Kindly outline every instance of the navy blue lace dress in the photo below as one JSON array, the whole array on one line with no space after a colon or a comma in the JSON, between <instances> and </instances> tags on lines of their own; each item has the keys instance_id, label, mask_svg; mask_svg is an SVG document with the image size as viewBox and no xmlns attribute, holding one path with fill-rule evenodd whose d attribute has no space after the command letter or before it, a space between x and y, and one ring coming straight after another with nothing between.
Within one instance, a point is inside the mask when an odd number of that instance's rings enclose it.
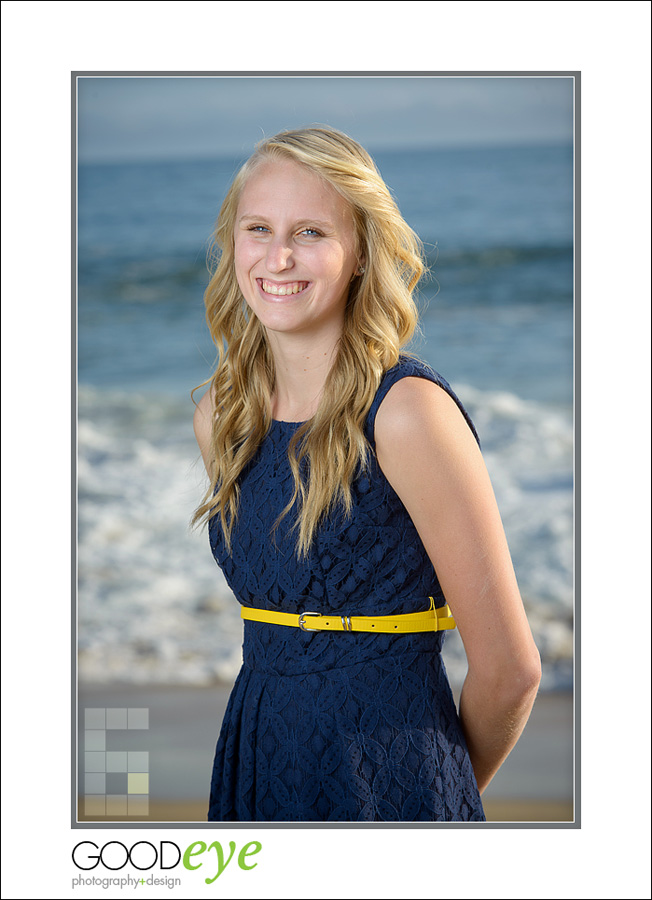
<instances>
[{"instance_id":1,"label":"navy blue lace dress","mask_svg":"<svg viewBox=\"0 0 652 900\"><path fill-rule=\"evenodd\" d=\"M246 621L244 625L243 664L229 700L215 754L208 820L213 821L484 821L483 809L440 652L444 632L399 635L303 631L293 627ZM353 513L348 519L338 510L320 528L307 560L297 561L291 516L285 516L273 537L270 529L291 496L293 482L287 458L287 445L298 424L276 421L255 456L241 476L241 498L230 554L226 552L218 522L212 518L209 528L212 551L241 605L295 613L306 611L352 615L390 615L426 610L432 595L438 607L445 602L434 570L411 519L371 453L370 467L353 484ZM473 425L448 384L422 362L405 357L383 378L369 414L365 433L373 449L375 413L388 390L400 377L419 376L437 383L455 399L472 429Z\"/></svg>"}]
</instances>

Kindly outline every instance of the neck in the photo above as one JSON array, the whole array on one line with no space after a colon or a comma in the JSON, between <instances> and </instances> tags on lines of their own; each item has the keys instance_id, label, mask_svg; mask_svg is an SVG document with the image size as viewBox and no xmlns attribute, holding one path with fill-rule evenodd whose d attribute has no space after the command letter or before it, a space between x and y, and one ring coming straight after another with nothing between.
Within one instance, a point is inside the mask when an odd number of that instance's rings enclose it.
<instances>
[{"instance_id":1,"label":"neck","mask_svg":"<svg viewBox=\"0 0 652 900\"><path fill-rule=\"evenodd\" d=\"M329 373L335 358L340 335L324 335L316 340L312 335L308 340L300 335L280 335L275 332L268 332L268 339L275 364L276 378L274 394L272 401L272 418L287 421L306 421L315 414Z\"/></svg>"}]
</instances>

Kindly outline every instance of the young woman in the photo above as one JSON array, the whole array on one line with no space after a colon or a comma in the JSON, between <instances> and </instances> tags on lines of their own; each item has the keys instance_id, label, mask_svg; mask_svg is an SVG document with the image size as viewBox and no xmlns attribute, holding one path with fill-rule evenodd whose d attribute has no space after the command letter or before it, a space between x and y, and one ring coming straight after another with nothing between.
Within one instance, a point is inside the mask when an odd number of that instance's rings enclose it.
<instances>
[{"instance_id":1,"label":"young woman","mask_svg":"<svg viewBox=\"0 0 652 900\"><path fill-rule=\"evenodd\" d=\"M412 293L423 271L419 242L402 217L368 153L348 136L324 126L282 133L262 142L235 178L221 209L215 237L222 256L206 293L207 322L219 350L218 367L195 411L195 430L211 483L195 520L208 518L212 551L243 609L244 662L230 698L215 753L209 820L363 821L390 820L483 821L481 794L518 739L528 717L540 679L540 661L523 609L495 500L472 423L447 382L418 359L400 352L417 326ZM457 712L440 655L444 630L458 626L469 661Z\"/></svg>"}]
</instances>

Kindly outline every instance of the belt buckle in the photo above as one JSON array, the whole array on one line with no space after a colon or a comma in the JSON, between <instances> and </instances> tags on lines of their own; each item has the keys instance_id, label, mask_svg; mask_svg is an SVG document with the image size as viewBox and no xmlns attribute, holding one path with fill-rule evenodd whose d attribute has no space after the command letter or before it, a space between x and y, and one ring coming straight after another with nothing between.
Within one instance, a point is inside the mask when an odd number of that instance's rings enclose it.
<instances>
[{"instance_id":1,"label":"belt buckle","mask_svg":"<svg viewBox=\"0 0 652 900\"><path fill-rule=\"evenodd\" d=\"M309 628L305 626L304 621L305 616L320 617L322 614L315 612L305 612L299 615L298 624L301 630L314 632L321 630L317 628Z\"/></svg>"}]
</instances>

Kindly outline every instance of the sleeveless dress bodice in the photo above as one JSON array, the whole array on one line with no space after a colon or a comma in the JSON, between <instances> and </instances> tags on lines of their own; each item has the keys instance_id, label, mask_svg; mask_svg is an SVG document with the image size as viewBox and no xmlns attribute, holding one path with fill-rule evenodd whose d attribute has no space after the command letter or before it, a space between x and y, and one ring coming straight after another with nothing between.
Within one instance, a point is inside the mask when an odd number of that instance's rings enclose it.
<instances>
[{"instance_id":1,"label":"sleeveless dress bodice","mask_svg":"<svg viewBox=\"0 0 652 900\"><path fill-rule=\"evenodd\" d=\"M441 656L442 631L400 635L304 631L287 626L245 621L242 666L228 703L215 755L209 814L210 821L484 821L484 813ZM379 467L375 456L374 427L376 412L391 386L402 377L422 377L435 382L452 396L475 434L470 418L446 381L421 361L406 356L384 375L367 418L365 431L370 447L368 466L352 482L352 512L335 509L321 524L305 559L297 558L293 514L278 519L293 494L293 479L288 460L288 443L300 424L276 421L239 479L240 496L230 553L226 550L218 517L212 518L208 527L212 551L238 601L245 606L293 613L312 612L346 615L388 615L415 612L446 603L433 567L407 511Z\"/></svg>"}]
</instances>

